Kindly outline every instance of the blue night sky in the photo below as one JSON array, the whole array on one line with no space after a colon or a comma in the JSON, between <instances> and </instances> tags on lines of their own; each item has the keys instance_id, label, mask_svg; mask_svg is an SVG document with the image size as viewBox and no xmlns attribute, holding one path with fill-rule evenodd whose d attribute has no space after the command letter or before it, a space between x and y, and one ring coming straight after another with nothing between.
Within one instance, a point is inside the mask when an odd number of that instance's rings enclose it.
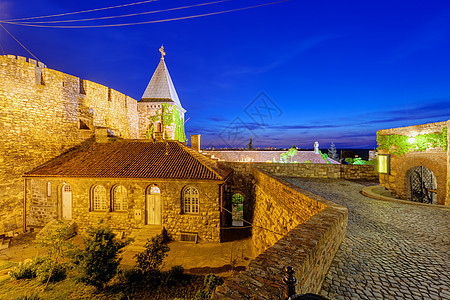
<instances>
[{"instance_id":1,"label":"blue night sky","mask_svg":"<svg viewBox=\"0 0 450 300\"><path fill-rule=\"evenodd\" d=\"M266 6L197 18L120 27L69 29L28 27L2 23L17 39L50 68L103 84L139 100L160 58L159 47L164 44L166 55L165 59L182 104L187 111L186 134L202 134L202 146L242 146L253 136L253 145L285 147L294 144L303 148L311 148L316 139L324 149L333 141L338 148L376 148L376 131L380 129L449 120L450 116L450 1L327 1L290 0ZM89 1L27 0L0 0L0 20L73 12L130 3L134 0ZM131 17L71 23L38 23L45 25L99 25L149 21L197 15L269 3L271 0L230 0L208 5ZM30 22L92 18L166 9L203 3L208 1L160 0L149 3L89 13L21 21ZM0 42L4 53L31 57L0 27Z\"/></svg>"}]
</instances>

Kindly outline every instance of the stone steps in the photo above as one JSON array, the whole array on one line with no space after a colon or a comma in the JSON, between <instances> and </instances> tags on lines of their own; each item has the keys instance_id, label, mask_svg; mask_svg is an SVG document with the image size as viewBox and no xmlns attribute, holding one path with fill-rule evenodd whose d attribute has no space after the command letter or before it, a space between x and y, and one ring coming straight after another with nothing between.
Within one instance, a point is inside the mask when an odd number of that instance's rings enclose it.
<instances>
[{"instance_id":1,"label":"stone steps","mask_svg":"<svg viewBox=\"0 0 450 300\"><path fill-rule=\"evenodd\" d=\"M127 248L126 251L137 251L139 252L144 250L144 246L148 239L150 239L158 234L161 234L162 229L162 225L145 225L144 227L137 229L133 229L132 232L129 237L134 239L134 243L133 241Z\"/></svg>"}]
</instances>

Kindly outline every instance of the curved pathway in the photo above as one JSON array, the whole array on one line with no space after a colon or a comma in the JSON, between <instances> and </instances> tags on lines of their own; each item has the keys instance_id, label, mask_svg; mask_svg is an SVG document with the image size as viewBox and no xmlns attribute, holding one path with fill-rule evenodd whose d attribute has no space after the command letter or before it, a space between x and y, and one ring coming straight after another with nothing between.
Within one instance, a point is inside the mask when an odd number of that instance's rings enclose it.
<instances>
[{"instance_id":1,"label":"curved pathway","mask_svg":"<svg viewBox=\"0 0 450 300\"><path fill-rule=\"evenodd\" d=\"M285 178L284 179L302 188L348 208L349 214L347 235L336 255L322 286L321 295L331 299L450 299L450 210L383 201L368 198L360 194L363 184L343 180L321 179Z\"/></svg>"}]
</instances>

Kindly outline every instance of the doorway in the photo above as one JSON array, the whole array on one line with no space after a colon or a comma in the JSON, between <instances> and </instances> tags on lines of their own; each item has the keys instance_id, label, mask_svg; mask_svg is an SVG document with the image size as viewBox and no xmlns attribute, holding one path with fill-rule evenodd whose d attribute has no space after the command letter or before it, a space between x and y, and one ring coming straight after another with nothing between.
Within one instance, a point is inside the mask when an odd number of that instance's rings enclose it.
<instances>
[{"instance_id":1,"label":"doorway","mask_svg":"<svg viewBox=\"0 0 450 300\"><path fill-rule=\"evenodd\" d=\"M64 184L62 187L62 219L65 220L71 220L72 218L72 191L70 185Z\"/></svg>"},{"instance_id":2,"label":"doorway","mask_svg":"<svg viewBox=\"0 0 450 300\"><path fill-rule=\"evenodd\" d=\"M437 184L435 176L431 170L423 166L417 166L408 170L406 174L407 180L409 179L409 186L407 191L409 195L408 199L414 202L428 203L432 204L436 204L437 197Z\"/></svg>"},{"instance_id":3,"label":"doorway","mask_svg":"<svg viewBox=\"0 0 450 300\"><path fill-rule=\"evenodd\" d=\"M148 188L147 193L146 201L147 203L147 224L152 225L161 225L161 198L160 189L156 186L152 186Z\"/></svg>"}]
</instances>

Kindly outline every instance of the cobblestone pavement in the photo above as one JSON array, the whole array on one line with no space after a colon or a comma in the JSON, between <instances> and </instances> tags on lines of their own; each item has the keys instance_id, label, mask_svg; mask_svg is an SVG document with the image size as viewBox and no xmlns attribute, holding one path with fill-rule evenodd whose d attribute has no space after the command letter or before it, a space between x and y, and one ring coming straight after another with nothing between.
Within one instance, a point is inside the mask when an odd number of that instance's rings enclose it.
<instances>
[{"instance_id":1,"label":"cobblestone pavement","mask_svg":"<svg viewBox=\"0 0 450 300\"><path fill-rule=\"evenodd\" d=\"M288 181L302 188L348 208L349 214L347 236L339 249L322 286L321 295L331 299L450 299L450 210L396 203L372 199L361 195L362 184L343 180L284 178Z\"/></svg>"}]
</instances>

